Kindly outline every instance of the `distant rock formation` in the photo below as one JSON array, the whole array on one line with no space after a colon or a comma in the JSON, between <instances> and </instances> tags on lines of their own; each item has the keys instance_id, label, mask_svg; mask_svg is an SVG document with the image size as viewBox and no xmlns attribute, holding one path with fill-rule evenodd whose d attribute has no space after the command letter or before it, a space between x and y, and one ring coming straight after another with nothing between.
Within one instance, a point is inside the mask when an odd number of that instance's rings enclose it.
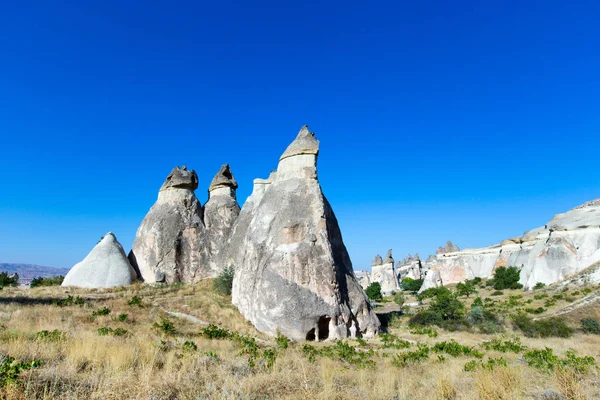
<instances>
[{"instance_id":1,"label":"distant rock formation","mask_svg":"<svg viewBox=\"0 0 600 400\"><path fill-rule=\"evenodd\" d=\"M206 230L203 221L203 211L200 203L193 192L198 186L198 178L196 172L183 167L174 168L163 183L158 195L158 199L145 217L137 231L129 258L133 266L137 268L143 280L148 283L161 282L194 282L200 279L213 276L208 263L208 251Z\"/></svg>"},{"instance_id":2,"label":"distant rock formation","mask_svg":"<svg viewBox=\"0 0 600 400\"><path fill-rule=\"evenodd\" d=\"M466 249L455 252L441 252L427 262L428 270L422 290L442 284L456 283L476 277L490 278L498 266L515 266L521 268L521 282L526 289L533 287L538 281L547 284L558 282L586 268L600 260L600 199L588 202L565 213L557 215L545 226L525 232L523 236L509 239L493 246L475 249Z\"/></svg>"},{"instance_id":3,"label":"distant rock formation","mask_svg":"<svg viewBox=\"0 0 600 400\"><path fill-rule=\"evenodd\" d=\"M458 252L460 251L460 248L452 243L449 239L444 247L439 247L436 253L437 254L445 254L449 253Z\"/></svg>"},{"instance_id":4,"label":"distant rock formation","mask_svg":"<svg viewBox=\"0 0 600 400\"><path fill-rule=\"evenodd\" d=\"M382 260L381 256L377 255L373 261L371 273L369 277L371 282L380 282L382 294L389 295L400 290L397 272L394 265L394 261L391 248L387 253L385 259Z\"/></svg>"},{"instance_id":5,"label":"distant rock formation","mask_svg":"<svg viewBox=\"0 0 600 400\"><path fill-rule=\"evenodd\" d=\"M334 213L323 194L317 178L316 162L319 150L319 142L305 125L280 158L277 170L266 180L255 180L253 192L244 205L236 222L224 260L236 269L233 285L232 301L240 311L259 330L274 336L278 331L294 340L310 340L333 339L359 335L370 336L377 333L380 324L363 290L357 281Z\"/></svg>"},{"instance_id":6,"label":"distant rock formation","mask_svg":"<svg viewBox=\"0 0 600 400\"><path fill-rule=\"evenodd\" d=\"M423 279L425 270L418 254L413 257L409 254L404 260L399 261L396 267L396 271L400 282L405 278L410 278L416 280Z\"/></svg>"},{"instance_id":7,"label":"distant rock formation","mask_svg":"<svg viewBox=\"0 0 600 400\"><path fill-rule=\"evenodd\" d=\"M72 286L86 288L106 288L129 285L136 279L136 273L130 264L122 247L112 232L108 232L101 240L81 262L77 264L68 272L63 281L62 286Z\"/></svg>"}]
</instances>

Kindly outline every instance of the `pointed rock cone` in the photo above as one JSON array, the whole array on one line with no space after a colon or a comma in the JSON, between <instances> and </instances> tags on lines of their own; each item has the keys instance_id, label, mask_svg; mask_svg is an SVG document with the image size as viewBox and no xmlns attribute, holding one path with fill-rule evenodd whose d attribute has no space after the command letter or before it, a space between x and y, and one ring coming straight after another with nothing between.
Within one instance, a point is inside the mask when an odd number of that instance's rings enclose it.
<instances>
[{"instance_id":1,"label":"pointed rock cone","mask_svg":"<svg viewBox=\"0 0 600 400\"><path fill-rule=\"evenodd\" d=\"M265 181L255 181L254 191L245 204L235 225L229 246L233 250L226 262L236 269L233 285L232 300L243 315L261 331L275 336L278 331L295 340L318 340L377 334L380 324L361 286L357 281L334 213L322 192L316 174L316 159L318 152L318 142L307 127L303 127L298 136L282 156L276 173Z\"/></svg>"},{"instance_id":2,"label":"pointed rock cone","mask_svg":"<svg viewBox=\"0 0 600 400\"><path fill-rule=\"evenodd\" d=\"M220 261L222 256L222 252L226 246L235 222L240 214L240 208L236 200L236 190L238 186L228 164L224 164L214 178L209 188L209 199L204 208L204 221L207 233L209 260L211 276L216 278L225 266Z\"/></svg>"},{"instance_id":3,"label":"pointed rock cone","mask_svg":"<svg viewBox=\"0 0 600 400\"><path fill-rule=\"evenodd\" d=\"M130 262L139 272L143 280L148 283L161 282L173 283L178 282L184 282L191 283L211 275L208 265L205 227L202 218L202 208L193 191L198 187L198 178L195 171L177 167L173 169L161 187L157 200L143 220L136 233L136 237L129 255Z\"/></svg>"},{"instance_id":4,"label":"pointed rock cone","mask_svg":"<svg viewBox=\"0 0 600 400\"><path fill-rule=\"evenodd\" d=\"M86 288L106 288L129 285L136 279L136 273L130 264L122 247L112 232L108 232L101 240L83 260L75 265L67 274L61 286L72 286Z\"/></svg>"}]
</instances>

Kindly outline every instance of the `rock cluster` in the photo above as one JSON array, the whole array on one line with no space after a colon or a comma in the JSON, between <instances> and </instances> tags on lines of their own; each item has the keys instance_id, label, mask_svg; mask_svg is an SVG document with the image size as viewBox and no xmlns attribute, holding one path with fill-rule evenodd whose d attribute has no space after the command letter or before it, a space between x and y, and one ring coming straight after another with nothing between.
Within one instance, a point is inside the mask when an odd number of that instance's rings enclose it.
<instances>
[{"instance_id":1,"label":"rock cluster","mask_svg":"<svg viewBox=\"0 0 600 400\"><path fill-rule=\"evenodd\" d=\"M231 230L240 210L236 200L237 184L228 165L223 165L214 178L209 188L209 199L204 209L194 193L198 186L198 178L195 170L189 170L184 166L174 168L168 176L159 191L157 200L143 220L136 233L136 237L129 255L130 262L138 271L143 281L148 283L161 282L173 283L178 282L192 283L202 279L216 277L221 270L217 261L228 240Z\"/></svg>"},{"instance_id":2,"label":"rock cluster","mask_svg":"<svg viewBox=\"0 0 600 400\"><path fill-rule=\"evenodd\" d=\"M274 335L279 332L295 340L333 339L359 335L370 336L377 333L380 324L364 292L356 278L333 210L322 192L317 176L316 164L320 143L305 125L281 157L277 168L267 180L255 180L253 192L244 205L234 226L224 261L235 269L232 297L233 302L244 316L259 330Z\"/></svg>"},{"instance_id":3,"label":"rock cluster","mask_svg":"<svg viewBox=\"0 0 600 400\"><path fill-rule=\"evenodd\" d=\"M397 272L394 264L394 260L392 256L392 250L389 249L384 260L380 255L376 256L372 264L372 271L369 277L371 282L379 282L381 286L381 290L382 294L387 295L391 294L400 290Z\"/></svg>"},{"instance_id":4,"label":"rock cluster","mask_svg":"<svg viewBox=\"0 0 600 400\"><path fill-rule=\"evenodd\" d=\"M106 288L129 285L136 280L136 273L130 264L122 247L112 232L108 232L82 261L78 263L68 272L63 281L62 286L73 286L87 288Z\"/></svg>"},{"instance_id":5,"label":"rock cluster","mask_svg":"<svg viewBox=\"0 0 600 400\"><path fill-rule=\"evenodd\" d=\"M533 287L538 281L547 284L558 282L600 261L600 199L588 202L565 213L557 215L544 226L525 232L522 236L505 240L499 244L483 248L449 252L443 251L427 262L428 270L422 290L442 284L456 283L476 277L490 278L498 266L515 266L521 269L521 282L526 289Z\"/></svg>"}]
</instances>

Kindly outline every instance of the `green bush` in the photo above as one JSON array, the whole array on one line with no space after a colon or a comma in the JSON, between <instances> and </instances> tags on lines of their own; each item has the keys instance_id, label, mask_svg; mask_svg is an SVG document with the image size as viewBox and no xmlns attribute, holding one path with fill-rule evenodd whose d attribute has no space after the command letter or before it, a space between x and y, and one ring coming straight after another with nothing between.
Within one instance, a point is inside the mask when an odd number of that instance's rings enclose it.
<instances>
[{"instance_id":1,"label":"green bush","mask_svg":"<svg viewBox=\"0 0 600 400\"><path fill-rule=\"evenodd\" d=\"M374 368L376 365L374 360L372 360L375 354L372 349L367 352L363 351L357 351L354 347L343 341L337 341L335 345L318 349L313 346L306 344L302 347L302 352L308 359L311 363L315 361L317 356L321 356L340 361L353 365L358 368Z\"/></svg>"},{"instance_id":2,"label":"green bush","mask_svg":"<svg viewBox=\"0 0 600 400\"><path fill-rule=\"evenodd\" d=\"M459 320L463 318L465 314L465 306L458 298L457 294L445 288L440 288L432 299L429 305L429 310L438 314L444 320Z\"/></svg>"},{"instance_id":3,"label":"green bush","mask_svg":"<svg viewBox=\"0 0 600 400\"><path fill-rule=\"evenodd\" d=\"M380 283L376 282L374 282L368 286L365 291L367 297L371 300L377 301L381 301L383 297L381 291L381 287Z\"/></svg>"},{"instance_id":4,"label":"green bush","mask_svg":"<svg viewBox=\"0 0 600 400\"><path fill-rule=\"evenodd\" d=\"M211 324L206 327L202 329L202 335L208 338L209 339L228 339L232 337L232 333L225 329L212 324Z\"/></svg>"},{"instance_id":5,"label":"green bush","mask_svg":"<svg viewBox=\"0 0 600 400\"><path fill-rule=\"evenodd\" d=\"M218 293L225 295L231 295L234 276L234 269L231 267L227 267L221 272L213 282L213 289Z\"/></svg>"},{"instance_id":6,"label":"green bush","mask_svg":"<svg viewBox=\"0 0 600 400\"><path fill-rule=\"evenodd\" d=\"M277 346L281 349L287 349L289 345L289 338L288 338L284 335L283 335L278 331L275 339Z\"/></svg>"},{"instance_id":7,"label":"green bush","mask_svg":"<svg viewBox=\"0 0 600 400\"><path fill-rule=\"evenodd\" d=\"M538 294L534 295L534 299L536 300L540 300L548 297L548 294L544 293L540 294Z\"/></svg>"},{"instance_id":8,"label":"green bush","mask_svg":"<svg viewBox=\"0 0 600 400\"><path fill-rule=\"evenodd\" d=\"M582 319L581 322L582 328L585 333L592 334L600 334L600 322L592 318L585 318L587 319Z\"/></svg>"},{"instance_id":9,"label":"green bush","mask_svg":"<svg viewBox=\"0 0 600 400\"><path fill-rule=\"evenodd\" d=\"M57 329L51 331L45 330L40 331L36 333L36 339L40 340L51 341L60 341L66 338L66 333L61 331Z\"/></svg>"},{"instance_id":10,"label":"green bush","mask_svg":"<svg viewBox=\"0 0 600 400\"><path fill-rule=\"evenodd\" d=\"M193 352L197 351L197 347L196 343L192 341L187 340L183 343L182 348L183 351Z\"/></svg>"},{"instance_id":11,"label":"green bush","mask_svg":"<svg viewBox=\"0 0 600 400\"><path fill-rule=\"evenodd\" d=\"M542 289L546 287L546 284L542 282L537 282L533 287L534 290L537 290Z\"/></svg>"},{"instance_id":12,"label":"green bush","mask_svg":"<svg viewBox=\"0 0 600 400\"><path fill-rule=\"evenodd\" d=\"M578 357L573 350L567 351L566 358L562 359L555 355L551 348L546 347L544 350L535 349L531 350L523 355L529 366L546 371L551 371L558 367L571 367L576 371L580 373L585 373L589 371L589 367L597 365L594 358L590 356L584 357Z\"/></svg>"},{"instance_id":13,"label":"green bush","mask_svg":"<svg viewBox=\"0 0 600 400\"><path fill-rule=\"evenodd\" d=\"M438 325L438 326L442 325L443 321L442 317L438 313L428 310L418 312L409 319L409 326L413 327L433 325Z\"/></svg>"},{"instance_id":14,"label":"green bush","mask_svg":"<svg viewBox=\"0 0 600 400\"><path fill-rule=\"evenodd\" d=\"M379 336L382 342L382 348L389 348L402 349L407 348L411 346L410 342L403 340L392 334L383 333Z\"/></svg>"},{"instance_id":15,"label":"green bush","mask_svg":"<svg viewBox=\"0 0 600 400\"><path fill-rule=\"evenodd\" d=\"M53 276L55 277L51 277L43 278L44 277L33 278L30 284L30 288L49 286L59 286L63 283L64 277L65 276Z\"/></svg>"},{"instance_id":16,"label":"green bush","mask_svg":"<svg viewBox=\"0 0 600 400\"><path fill-rule=\"evenodd\" d=\"M413 364L429 359L431 349L426 344L420 343L417 345L419 350L413 351L400 353L393 356L392 364L397 367L405 367L408 365Z\"/></svg>"},{"instance_id":17,"label":"green bush","mask_svg":"<svg viewBox=\"0 0 600 400\"><path fill-rule=\"evenodd\" d=\"M101 316L105 316L110 314L112 310L106 307L101 308L103 309L99 309L92 312L92 316L94 317Z\"/></svg>"},{"instance_id":18,"label":"green bush","mask_svg":"<svg viewBox=\"0 0 600 400\"><path fill-rule=\"evenodd\" d=\"M117 317L120 322L124 322L128 319L128 315L124 313L122 313L117 316L119 317Z\"/></svg>"},{"instance_id":19,"label":"green bush","mask_svg":"<svg viewBox=\"0 0 600 400\"><path fill-rule=\"evenodd\" d=\"M423 280L421 279L417 280L410 278L407 277L402 280L401 285L403 290L408 291L415 293L419 291L423 284Z\"/></svg>"},{"instance_id":20,"label":"green bush","mask_svg":"<svg viewBox=\"0 0 600 400\"><path fill-rule=\"evenodd\" d=\"M438 331L432 328L428 327L422 327L418 328L410 329L410 333L413 334L426 335L429 337L434 338L438 336Z\"/></svg>"},{"instance_id":21,"label":"green bush","mask_svg":"<svg viewBox=\"0 0 600 400\"><path fill-rule=\"evenodd\" d=\"M494 296L500 296L504 294L504 292L499 290L497 290L493 292L489 295Z\"/></svg>"},{"instance_id":22,"label":"green bush","mask_svg":"<svg viewBox=\"0 0 600 400\"><path fill-rule=\"evenodd\" d=\"M155 322L153 325L154 328L159 330L166 334L171 335L175 334L176 330L174 324L166 318L162 318L160 322Z\"/></svg>"},{"instance_id":23,"label":"green bush","mask_svg":"<svg viewBox=\"0 0 600 400\"><path fill-rule=\"evenodd\" d=\"M143 307L142 300L139 296L134 296L129 300L128 305L130 306L134 306Z\"/></svg>"},{"instance_id":24,"label":"green bush","mask_svg":"<svg viewBox=\"0 0 600 400\"><path fill-rule=\"evenodd\" d=\"M568 327L568 326L564 319L554 317L535 321L525 314L521 313L513 316L513 324L522 331L526 337L538 337L542 338L551 337L559 337L566 338L572 336L572 329Z\"/></svg>"},{"instance_id":25,"label":"green bush","mask_svg":"<svg viewBox=\"0 0 600 400\"><path fill-rule=\"evenodd\" d=\"M453 339L449 341L439 342L433 346L432 350L436 352L440 352L448 354L454 357L457 357L462 355L467 356L472 356L478 358L483 358L484 354L480 352L471 347L460 344Z\"/></svg>"},{"instance_id":26,"label":"green bush","mask_svg":"<svg viewBox=\"0 0 600 400\"><path fill-rule=\"evenodd\" d=\"M14 357L0 357L0 388L12 383L16 383L19 376L22 371L41 366L43 362L38 360L34 360L29 362L16 362Z\"/></svg>"},{"instance_id":27,"label":"green bush","mask_svg":"<svg viewBox=\"0 0 600 400\"><path fill-rule=\"evenodd\" d=\"M126 335L128 331L122 328L115 328L115 329L108 327L102 327L97 330L98 335L103 336L111 335L114 336L122 336Z\"/></svg>"},{"instance_id":28,"label":"green bush","mask_svg":"<svg viewBox=\"0 0 600 400\"><path fill-rule=\"evenodd\" d=\"M484 342L482 345L487 351L491 350L498 351L503 353L510 352L517 354L527 349L526 345L523 345L518 337L513 338L515 339L509 340L503 340L496 338L488 342Z\"/></svg>"},{"instance_id":29,"label":"green bush","mask_svg":"<svg viewBox=\"0 0 600 400\"><path fill-rule=\"evenodd\" d=\"M542 307L537 307L539 308L524 308L525 312L532 314L541 314L545 312L547 310Z\"/></svg>"},{"instance_id":30,"label":"green bush","mask_svg":"<svg viewBox=\"0 0 600 400\"><path fill-rule=\"evenodd\" d=\"M524 286L518 283L520 279L520 270L517 268L512 266L508 267L509 268L502 266L497 268L492 279L487 282L491 282L491 286L493 286L495 290L512 289L522 289Z\"/></svg>"},{"instance_id":31,"label":"green bush","mask_svg":"<svg viewBox=\"0 0 600 400\"><path fill-rule=\"evenodd\" d=\"M52 303L57 306L62 307L70 306L75 305L83 306L85 303L85 299L82 298L78 296L76 298L72 298L74 297L70 295L65 299L54 299Z\"/></svg>"},{"instance_id":32,"label":"green bush","mask_svg":"<svg viewBox=\"0 0 600 400\"><path fill-rule=\"evenodd\" d=\"M457 283L456 288L456 290L459 296L464 296L468 297L472 294L476 294L477 293L477 289L476 288L471 282L467 280L465 283Z\"/></svg>"},{"instance_id":33,"label":"green bush","mask_svg":"<svg viewBox=\"0 0 600 400\"><path fill-rule=\"evenodd\" d=\"M18 282L19 278L18 274L9 275L8 272L1 272L0 275L0 288L5 287L14 287L18 286Z\"/></svg>"},{"instance_id":34,"label":"green bush","mask_svg":"<svg viewBox=\"0 0 600 400\"><path fill-rule=\"evenodd\" d=\"M476 297L471 305L471 307L481 306L485 305L484 304L482 300L481 297Z\"/></svg>"}]
</instances>

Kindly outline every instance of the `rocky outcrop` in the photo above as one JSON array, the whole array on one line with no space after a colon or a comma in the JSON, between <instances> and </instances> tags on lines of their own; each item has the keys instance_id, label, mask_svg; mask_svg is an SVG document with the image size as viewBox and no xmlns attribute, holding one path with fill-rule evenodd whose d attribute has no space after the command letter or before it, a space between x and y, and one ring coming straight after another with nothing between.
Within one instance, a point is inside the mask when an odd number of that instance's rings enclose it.
<instances>
[{"instance_id":1,"label":"rocky outcrop","mask_svg":"<svg viewBox=\"0 0 600 400\"><path fill-rule=\"evenodd\" d=\"M143 280L148 283L161 282L194 282L200 279L213 276L208 261L209 256L206 231L203 221L203 211L200 203L193 192L198 186L198 178L195 170L188 170L185 166L181 168L174 168L168 176L160 189L157 200L145 217L137 231L129 258L132 264L139 272Z\"/></svg>"},{"instance_id":2,"label":"rocky outcrop","mask_svg":"<svg viewBox=\"0 0 600 400\"><path fill-rule=\"evenodd\" d=\"M204 208L204 222L207 235L208 255L210 275L215 276L221 271L222 267L221 262L222 254L229 238L235 222L240 214L240 208L236 199L236 190L238 185L232 173L228 164L224 164L214 178L209 188L209 198Z\"/></svg>"},{"instance_id":3,"label":"rocky outcrop","mask_svg":"<svg viewBox=\"0 0 600 400\"><path fill-rule=\"evenodd\" d=\"M455 283L476 277L487 278L491 277L498 266L515 266L521 269L521 282L526 289L533 287L538 281L547 284L558 282L575 273L579 272L600 260L600 200L593 200L562 214L558 214L544 226L526 232L520 237L508 239L497 245L476 249L466 249L455 252L443 252L427 263L429 267L422 290L441 284Z\"/></svg>"},{"instance_id":4,"label":"rocky outcrop","mask_svg":"<svg viewBox=\"0 0 600 400\"><path fill-rule=\"evenodd\" d=\"M418 254L413 257L409 254L404 260L399 261L396 267L396 273L397 271L399 281L405 278L410 278L416 280L423 279L425 271L423 264Z\"/></svg>"},{"instance_id":5,"label":"rocky outcrop","mask_svg":"<svg viewBox=\"0 0 600 400\"><path fill-rule=\"evenodd\" d=\"M394 264L394 260L392 256L392 250L389 249L384 260L380 255L376 256L372 264L372 270L370 276L371 282L379 282L381 286L381 292L385 295L389 295L400 290L397 273Z\"/></svg>"},{"instance_id":6,"label":"rocky outcrop","mask_svg":"<svg viewBox=\"0 0 600 400\"><path fill-rule=\"evenodd\" d=\"M452 243L449 239L444 246L445 247L439 247L436 253L437 254L443 254L452 253L460 251L460 248Z\"/></svg>"},{"instance_id":7,"label":"rocky outcrop","mask_svg":"<svg viewBox=\"0 0 600 400\"><path fill-rule=\"evenodd\" d=\"M335 216L319 185L316 166L320 144L307 127L303 127L297 137L281 156L277 170L266 180L256 180L252 193L244 205L234 227L224 260L236 269L233 285L232 301L246 318L259 330L274 335L279 332L295 340L309 340L330 339L361 335L369 336L377 333L380 324L363 290L357 281Z\"/></svg>"},{"instance_id":8,"label":"rocky outcrop","mask_svg":"<svg viewBox=\"0 0 600 400\"><path fill-rule=\"evenodd\" d=\"M136 273L130 264L122 247L112 232L108 232L83 260L72 267L65 277L62 286L72 286L86 288L106 288L129 285L136 279Z\"/></svg>"}]
</instances>

